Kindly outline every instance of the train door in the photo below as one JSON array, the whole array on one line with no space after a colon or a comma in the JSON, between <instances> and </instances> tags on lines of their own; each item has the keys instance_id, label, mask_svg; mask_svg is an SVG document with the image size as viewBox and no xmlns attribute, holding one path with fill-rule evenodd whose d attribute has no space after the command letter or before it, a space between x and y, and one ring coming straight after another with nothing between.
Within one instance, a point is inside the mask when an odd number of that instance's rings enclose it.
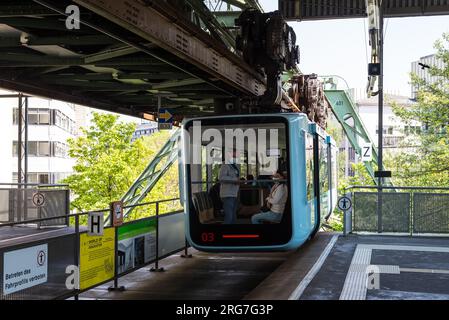
<instances>
[{"instance_id":1,"label":"train door","mask_svg":"<svg viewBox=\"0 0 449 320\"><path fill-rule=\"evenodd\" d=\"M313 235L318 231L322 221L325 219L328 214L330 206L329 201L330 194L329 179L328 177L329 171L328 145L325 138L326 136L325 132L315 124L312 124L312 132L314 132L314 178L316 202L316 219L317 219Z\"/></svg>"},{"instance_id":2,"label":"train door","mask_svg":"<svg viewBox=\"0 0 449 320\"><path fill-rule=\"evenodd\" d=\"M306 162L305 166L306 170L306 183L307 205L308 214L310 217L310 224L312 228L316 228L317 217L316 210L316 202L315 179L314 151L314 135L310 133L306 133L305 148L305 158Z\"/></svg>"},{"instance_id":3,"label":"train door","mask_svg":"<svg viewBox=\"0 0 449 320\"><path fill-rule=\"evenodd\" d=\"M329 184L329 202L328 200L329 205L328 212L325 218L327 220L331 215L336 205L337 199L336 201L337 195L337 187L338 183L337 179L338 175L338 169L337 165L338 159L337 160L338 152L338 148L336 147L334 142L330 136L327 137L328 149L328 172L329 172L328 176Z\"/></svg>"}]
</instances>

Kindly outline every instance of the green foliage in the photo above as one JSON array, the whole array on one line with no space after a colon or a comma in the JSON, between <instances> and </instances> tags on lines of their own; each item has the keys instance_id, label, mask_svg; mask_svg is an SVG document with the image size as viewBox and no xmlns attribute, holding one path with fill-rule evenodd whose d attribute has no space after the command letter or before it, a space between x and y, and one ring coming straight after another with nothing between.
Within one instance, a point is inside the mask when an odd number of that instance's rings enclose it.
<instances>
[{"instance_id":1,"label":"green foliage","mask_svg":"<svg viewBox=\"0 0 449 320\"><path fill-rule=\"evenodd\" d=\"M360 162L356 163L351 163L352 168L354 172L354 176L347 177L340 180L339 182L338 189L338 193L340 194L344 194L346 188L357 185L360 186L365 186L374 185L374 183L371 177L368 173L365 167L363 162Z\"/></svg>"},{"instance_id":2,"label":"green foliage","mask_svg":"<svg viewBox=\"0 0 449 320\"><path fill-rule=\"evenodd\" d=\"M430 74L439 78L433 83L427 82L414 74L411 75L412 83L419 86L419 90L417 94L417 103L411 106L392 105L394 113L404 121L406 125L422 125L423 129L416 132L403 141L403 146L414 146L397 155L391 157L388 161L389 168L395 171L394 183L400 185L433 186L449 186L449 134L448 130L449 120L449 33L445 33L440 41L436 42L437 57L443 61L443 68L433 66L430 70Z\"/></svg>"},{"instance_id":3,"label":"green foliage","mask_svg":"<svg viewBox=\"0 0 449 320\"><path fill-rule=\"evenodd\" d=\"M170 132L164 131L156 133L148 137L143 137L131 142L132 135L135 130L135 124L118 122L118 116L106 114L93 113L92 125L88 128L82 128L82 136L69 140L69 155L76 160L73 173L62 182L69 184L73 197L70 208L79 212L108 208L110 202L119 200L133 183L170 136ZM144 201L153 201L178 197L178 181L177 166L173 166L155 187ZM154 214L154 204L152 208L148 207L135 209L135 217ZM162 204L161 213L166 212L172 207L179 206L172 203Z\"/></svg>"}]
</instances>

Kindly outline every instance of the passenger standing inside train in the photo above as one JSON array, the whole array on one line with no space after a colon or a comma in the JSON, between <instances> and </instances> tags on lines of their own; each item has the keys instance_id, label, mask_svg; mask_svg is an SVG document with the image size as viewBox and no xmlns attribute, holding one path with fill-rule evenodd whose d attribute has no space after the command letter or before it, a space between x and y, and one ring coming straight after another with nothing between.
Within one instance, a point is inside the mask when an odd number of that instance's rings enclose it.
<instances>
[{"instance_id":1,"label":"passenger standing inside train","mask_svg":"<svg viewBox=\"0 0 449 320\"><path fill-rule=\"evenodd\" d=\"M237 162L237 153L234 149L231 154L231 158L229 162L222 165L220 169L219 175L220 189L220 197L222 201L225 218L224 221L225 224L234 224L236 221L236 214L238 207L238 197L240 182L240 168Z\"/></svg>"},{"instance_id":2,"label":"passenger standing inside train","mask_svg":"<svg viewBox=\"0 0 449 320\"><path fill-rule=\"evenodd\" d=\"M278 223L281 221L282 217L288 197L288 188L286 184L282 181L286 178L286 174L281 171L277 171L273 176L275 183L271 190L269 195L266 200L269 211L263 212L253 215L251 219L253 224L260 224L264 221Z\"/></svg>"}]
</instances>

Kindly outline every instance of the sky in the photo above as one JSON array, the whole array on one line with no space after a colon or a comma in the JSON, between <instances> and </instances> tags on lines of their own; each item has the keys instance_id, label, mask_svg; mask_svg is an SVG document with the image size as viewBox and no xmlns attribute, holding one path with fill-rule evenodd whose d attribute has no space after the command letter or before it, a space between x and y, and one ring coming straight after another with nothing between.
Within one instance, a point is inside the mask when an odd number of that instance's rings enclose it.
<instances>
[{"instance_id":1,"label":"sky","mask_svg":"<svg viewBox=\"0 0 449 320\"><path fill-rule=\"evenodd\" d=\"M370 58L368 43L367 23L366 19L360 18L356 19L326 20L288 23L294 28L301 54L299 67L303 73L316 73L320 75L338 75L344 78L351 88L365 88L367 84L367 64ZM394 92L406 96L410 95L409 73L411 72L411 62L415 61L424 56L435 53L434 44L436 40L440 39L443 32L449 32L449 16L433 16L431 17L394 18L387 18L384 23L385 31L384 60L384 87L386 92ZM278 0L258 0L266 12L277 10L278 6Z\"/></svg>"}]
</instances>

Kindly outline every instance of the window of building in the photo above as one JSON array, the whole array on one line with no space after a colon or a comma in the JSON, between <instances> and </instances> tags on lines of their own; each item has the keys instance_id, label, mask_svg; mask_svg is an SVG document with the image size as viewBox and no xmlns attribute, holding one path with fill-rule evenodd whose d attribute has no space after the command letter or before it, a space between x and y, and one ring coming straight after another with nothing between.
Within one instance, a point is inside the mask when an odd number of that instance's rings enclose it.
<instances>
[{"instance_id":1,"label":"window of building","mask_svg":"<svg viewBox=\"0 0 449 320\"><path fill-rule=\"evenodd\" d=\"M49 184L49 174L47 173L43 174L38 174L38 178L40 180L38 180L39 182L37 183L45 184Z\"/></svg>"},{"instance_id":2,"label":"window of building","mask_svg":"<svg viewBox=\"0 0 449 320\"><path fill-rule=\"evenodd\" d=\"M412 135L421 133L421 126L405 126L404 129L404 134L407 135Z\"/></svg>"},{"instance_id":3,"label":"window of building","mask_svg":"<svg viewBox=\"0 0 449 320\"><path fill-rule=\"evenodd\" d=\"M51 154L50 146L50 142L39 142L39 156L50 156Z\"/></svg>"},{"instance_id":4,"label":"window of building","mask_svg":"<svg viewBox=\"0 0 449 320\"><path fill-rule=\"evenodd\" d=\"M45 157L54 156L67 157L67 146L64 144L59 142L39 141L28 141L28 156L35 157ZM18 157L18 142L13 140L13 156ZM54 146L58 143L58 147ZM53 146L53 153L52 150L52 145Z\"/></svg>"},{"instance_id":5,"label":"window of building","mask_svg":"<svg viewBox=\"0 0 449 320\"><path fill-rule=\"evenodd\" d=\"M29 111L28 118L28 124L31 125L38 125L39 123L39 115L36 113L30 113Z\"/></svg>"},{"instance_id":6,"label":"window of building","mask_svg":"<svg viewBox=\"0 0 449 320\"><path fill-rule=\"evenodd\" d=\"M55 157L59 157L66 158L68 155L68 149L67 145L60 142L54 142L53 145L53 154Z\"/></svg>"},{"instance_id":7,"label":"window of building","mask_svg":"<svg viewBox=\"0 0 449 320\"><path fill-rule=\"evenodd\" d=\"M32 183L47 184L51 183L50 180L50 178L51 174L47 173L38 173L32 172L27 174L27 183ZM12 177L13 183L17 183L18 181L18 173L14 171Z\"/></svg>"},{"instance_id":8,"label":"window of building","mask_svg":"<svg viewBox=\"0 0 449 320\"><path fill-rule=\"evenodd\" d=\"M18 143L17 141L13 141L13 157L17 157L18 155Z\"/></svg>"},{"instance_id":9,"label":"window of building","mask_svg":"<svg viewBox=\"0 0 449 320\"><path fill-rule=\"evenodd\" d=\"M392 126L384 126L383 129L383 134L387 134L392 135L393 133L393 131L394 127ZM379 134L379 130L377 126L376 129L376 134Z\"/></svg>"},{"instance_id":10,"label":"window of building","mask_svg":"<svg viewBox=\"0 0 449 320\"><path fill-rule=\"evenodd\" d=\"M39 116L39 124L42 125L49 125L50 123L50 114L48 109L47 112L43 113L40 113Z\"/></svg>"},{"instance_id":11,"label":"window of building","mask_svg":"<svg viewBox=\"0 0 449 320\"><path fill-rule=\"evenodd\" d=\"M38 156L38 142L34 141L30 141L32 142L28 142L28 155L31 156Z\"/></svg>"},{"instance_id":12,"label":"window of building","mask_svg":"<svg viewBox=\"0 0 449 320\"><path fill-rule=\"evenodd\" d=\"M28 124L31 125L47 125L51 124L50 110L49 109L45 109L29 108L28 111ZM13 123L14 125L18 125L19 118L18 113L18 108L13 109Z\"/></svg>"}]
</instances>

